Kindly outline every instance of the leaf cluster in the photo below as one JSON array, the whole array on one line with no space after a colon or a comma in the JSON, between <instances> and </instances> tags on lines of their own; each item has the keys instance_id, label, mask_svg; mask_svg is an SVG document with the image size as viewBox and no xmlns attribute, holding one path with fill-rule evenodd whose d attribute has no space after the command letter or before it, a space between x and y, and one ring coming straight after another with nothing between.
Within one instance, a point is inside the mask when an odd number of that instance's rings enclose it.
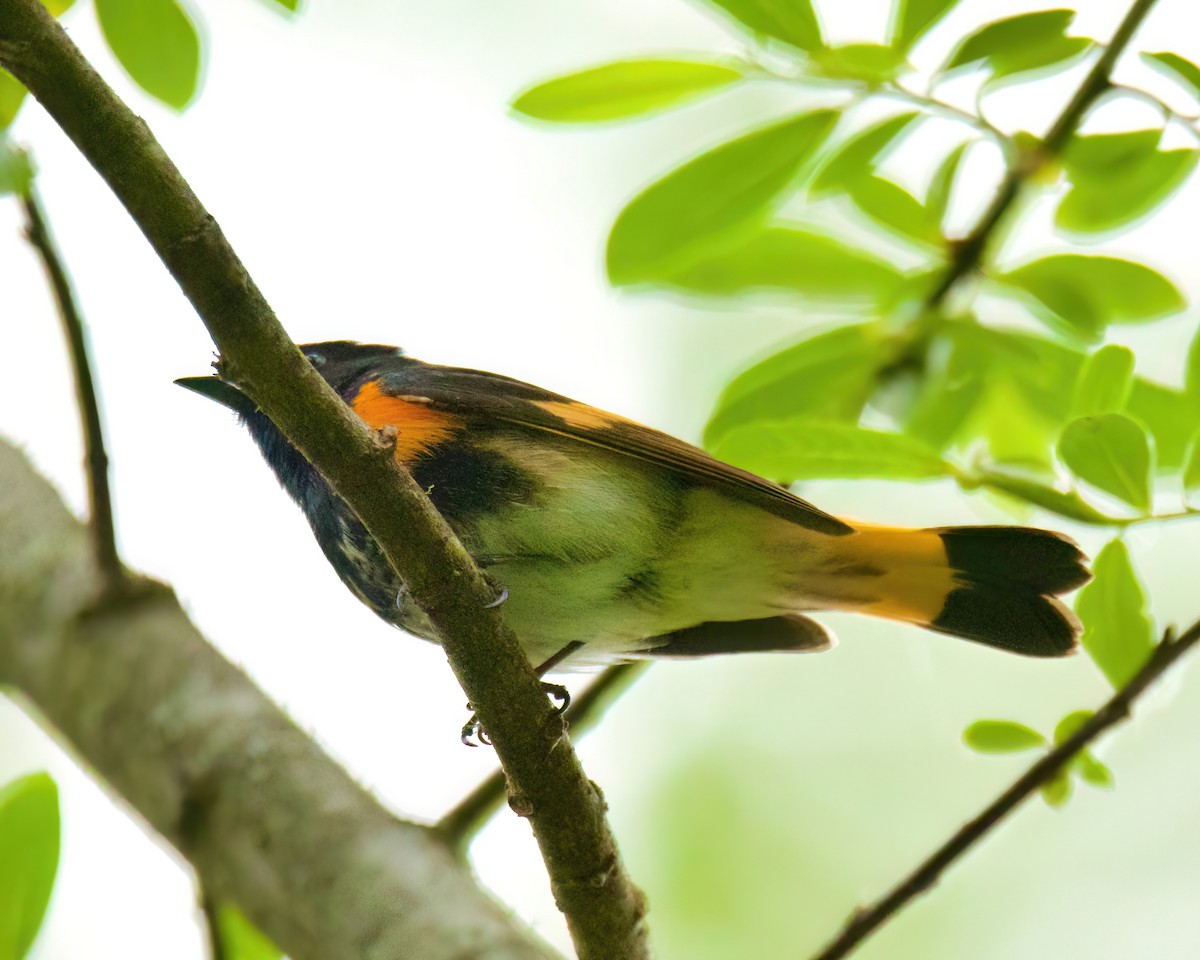
<instances>
[{"instance_id":1,"label":"leaf cluster","mask_svg":"<svg viewBox=\"0 0 1200 960\"><path fill-rule=\"evenodd\" d=\"M721 393L705 430L704 443L718 457L786 483L816 479L954 480L964 491L985 490L1020 516L1036 509L1117 534L1096 559L1094 581L1078 596L1085 648L1105 676L1118 687L1147 659L1155 641L1141 586L1120 533L1135 522L1193 517L1200 480L1200 334L1193 343L1182 385L1139 376L1134 352L1110 340L1124 327L1157 323L1189 308L1177 284L1150 265L1102 246L1154 215L1194 173L1200 154L1197 146L1164 146L1172 126L1200 141L1196 120L1166 107L1154 92L1112 84L1107 44L1073 32L1074 10L1052 9L1014 15L985 24L951 45L934 71L921 75L908 60L915 45L929 43L957 0L895 0L886 43L830 44L810 0L709 0L707 7L747 45L742 56L643 57L595 67L540 83L513 100L514 111L530 120L558 125L633 120L763 82L843 95L839 105L786 114L707 149L661 175L630 199L614 220L606 245L607 276L614 286L681 293L701 302L796 304L796 318L813 302L844 318L831 328L797 330L792 343L737 375ZM1074 67L1089 68L1078 93L1047 136L995 127L983 112L989 96L1002 86L1030 84ZM1160 126L1080 135L1080 125L1124 96L1159 105ZM966 743L987 753L1044 746L1049 738L1008 721L981 721L967 730ZM1052 213L1058 248L1031 254L1012 244L1012 220L1040 207ZM1173 52L1143 52L1140 59L1184 92L1200 99L1200 67ZM1067 799L1071 773L1105 786L1112 776L1093 756L1083 754L1044 793L1053 804ZM900 177L896 157L901 146L924 148L932 172L923 191L912 191ZM1005 165L993 197L974 196L965 170L989 153ZM942 100L941 84L966 78L976 89L973 110ZM956 231L953 210L986 209L969 231ZM950 146L930 134L948 119L958 133ZM1059 742L1073 731L1074 712L1054 732ZM1166 511L1155 507L1182 489L1184 499ZM1007 305L1006 323L997 322L996 298Z\"/></svg>"}]
</instances>

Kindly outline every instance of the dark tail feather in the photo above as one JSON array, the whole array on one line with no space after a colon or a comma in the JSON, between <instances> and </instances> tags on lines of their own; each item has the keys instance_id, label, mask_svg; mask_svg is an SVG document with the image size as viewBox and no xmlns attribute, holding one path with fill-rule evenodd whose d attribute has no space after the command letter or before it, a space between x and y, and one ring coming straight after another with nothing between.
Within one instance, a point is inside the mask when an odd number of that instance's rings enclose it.
<instances>
[{"instance_id":1,"label":"dark tail feather","mask_svg":"<svg viewBox=\"0 0 1200 960\"><path fill-rule=\"evenodd\" d=\"M1081 586L1091 578L1083 554L1072 540L1055 532L1021 527L985 526L940 528L932 531L941 537L956 586L947 595L941 612L929 623L932 629L1017 653L1043 657L1063 656L1074 651L1081 630L1077 618L1056 596Z\"/></svg>"},{"instance_id":2,"label":"dark tail feather","mask_svg":"<svg viewBox=\"0 0 1200 960\"><path fill-rule=\"evenodd\" d=\"M647 639L631 656L674 657L699 657L719 654L774 651L809 652L828 650L833 644L833 637L825 627L809 618L796 613L782 616L735 622L707 622L669 634Z\"/></svg>"}]
</instances>

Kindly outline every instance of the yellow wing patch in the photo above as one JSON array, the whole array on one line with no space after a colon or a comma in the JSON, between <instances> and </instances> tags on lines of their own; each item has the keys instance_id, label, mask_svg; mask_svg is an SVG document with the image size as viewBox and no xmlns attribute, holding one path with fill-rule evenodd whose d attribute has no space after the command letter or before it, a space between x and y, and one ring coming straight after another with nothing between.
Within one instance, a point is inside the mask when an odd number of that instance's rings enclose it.
<instances>
[{"instance_id":1,"label":"yellow wing patch","mask_svg":"<svg viewBox=\"0 0 1200 960\"><path fill-rule=\"evenodd\" d=\"M421 453L451 438L464 426L461 418L436 408L428 398L413 396L395 396L383 393L377 381L368 381L360 389L350 404L355 413L374 429L393 425L398 432L395 450L396 459L405 464Z\"/></svg>"},{"instance_id":2,"label":"yellow wing patch","mask_svg":"<svg viewBox=\"0 0 1200 960\"><path fill-rule=\"evenodd\" d=\"M573 427L584 430L608 429L618 424L628 424L632 422L621 417L582 403L567 400L534 401L532 405Z\"/></svg>"}]
</instances>

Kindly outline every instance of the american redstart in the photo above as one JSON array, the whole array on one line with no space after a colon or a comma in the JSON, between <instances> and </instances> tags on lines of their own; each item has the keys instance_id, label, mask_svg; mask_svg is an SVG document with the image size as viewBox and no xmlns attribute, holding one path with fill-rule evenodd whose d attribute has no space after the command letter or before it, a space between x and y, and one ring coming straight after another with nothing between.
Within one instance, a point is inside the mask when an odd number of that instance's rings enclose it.
<instances>
[{"instance_id":1,"label":"american redstart","mask_svg":"<svg viewBox=\"0 0 1200 960\"><path fill-rule=\"evenodd\" d=\"M501 595L506 619L534 664L547 664L567 650L573 663L645 656L680 657L755 651L813 651L829 648L833 638L807 611L851 611L898 620L1017 653L1043 657L1067 655L1075 646L1080 624L1056 596L1084 584L1090 576L1076 543L1056 532L1012 526L972 526L908 529L845 521L824 512L776 484L727 464L671 436L518 380L475 370L426 364L388 346L339 341L302 346L311 363L370 428L395 427L395 456L424 489ZM279 480L305 513L324 554L350 590L384 620L424 639L437 639L422 611L404 599L402 584L356 516L248 396L218 375L176 381L237 411Z\"/></svg>"}]
</instances>

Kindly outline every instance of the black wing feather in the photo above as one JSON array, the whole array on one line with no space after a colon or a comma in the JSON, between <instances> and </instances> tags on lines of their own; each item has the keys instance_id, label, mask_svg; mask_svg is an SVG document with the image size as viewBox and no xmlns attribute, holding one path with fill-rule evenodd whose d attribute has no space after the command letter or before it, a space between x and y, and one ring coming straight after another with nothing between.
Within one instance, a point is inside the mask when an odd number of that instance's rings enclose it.
<instances>
[{"instance_id":1,"label":"black wing feather","mask_svg":"<svg viewBox=\"0 0 1200 960\"><path fill-rule=\"evenodd\" d=\"M391 356L368 378L379 377L382 389L396 396L423 396L439 408L481 426L500 421L586 443L618 455L633 457L675 473L698 483L735 495L789 521L829 535L846 535L854 529L839 519L816 508L779 485L714 458L698 448L656 430L518 380L482 371L426 364L409 358Z\"/></svg>"}]
</instances>

